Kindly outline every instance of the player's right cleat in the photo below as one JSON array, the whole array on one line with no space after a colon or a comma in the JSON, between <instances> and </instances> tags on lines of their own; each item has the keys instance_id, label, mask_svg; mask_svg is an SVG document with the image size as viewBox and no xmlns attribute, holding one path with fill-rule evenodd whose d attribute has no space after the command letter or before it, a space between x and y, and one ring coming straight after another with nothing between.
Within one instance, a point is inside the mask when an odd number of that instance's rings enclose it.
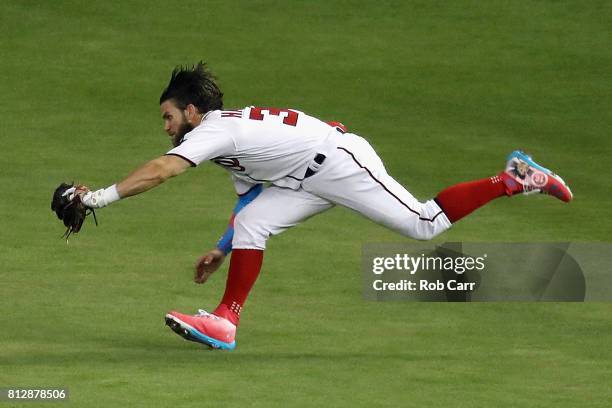
<instances>
[{"instance_id":1,"label":"player's right cleat","mask_svg":"<svg viewBox=\"0 0 612 408\"><path fill-rule=\"evenodd\" d=\"M538 193L542 193L552 195L565 202L571 201L573 197L571 190L565 183L562 178L551 171L539 165L528 155L521 151L517 150L508 155L506 170L499 175L506 187L506 191L507 195L513 195L519 193L527 194Z\"/></svg>"},{"instance_id":2,"label":"player's right cleat","mask_svg":"<svg viewBox=\"0 0 612 408\"><path fill-rule=\"evenodd\" d=\"M166 324L175 332L188 340L201 343L215 349L233 350L236 346L235 336L236 332L236 326L228 320L200 309L197 315L188 315L172 311L165 315Z\"/></svg>"}]
</instances>

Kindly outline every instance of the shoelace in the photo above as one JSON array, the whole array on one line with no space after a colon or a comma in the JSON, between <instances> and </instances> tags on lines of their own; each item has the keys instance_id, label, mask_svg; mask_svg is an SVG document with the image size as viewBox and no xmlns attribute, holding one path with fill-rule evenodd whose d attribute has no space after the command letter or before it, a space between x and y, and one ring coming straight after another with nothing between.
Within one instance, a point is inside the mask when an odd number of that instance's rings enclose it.
<instances>
[{"instance_id":1,"label":"shoelace","mask_svg":"<svg viewBox=\"0 0 612 408\"><path fill-rule=\"evenodd\" d=\"M215 319L219 319L219 317L202 309L198 309L197 317L210 317Z\"/></svg>"}]
</instances>

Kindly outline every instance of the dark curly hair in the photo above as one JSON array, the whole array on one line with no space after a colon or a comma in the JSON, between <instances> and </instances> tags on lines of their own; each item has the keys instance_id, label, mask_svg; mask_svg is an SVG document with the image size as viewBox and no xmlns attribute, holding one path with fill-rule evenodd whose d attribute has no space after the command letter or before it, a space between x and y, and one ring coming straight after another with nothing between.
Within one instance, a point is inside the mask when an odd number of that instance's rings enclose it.
<instances>
[{"instance_id":1,"label":"dark curly hair","mask_svg":"<svg viewBox=\"0 0 612 408\"><path fill-rule=\"evenodd\" d=\"M215 78L204 62L200 61L196 66L188 67L178 66L173 70L169 84L160 96L160 104L167 100L173 100L179 109L186 109L187 105L192 104L197 107L200 113L205 113L210 111L223 109L223 94L215 82Z\"/></svg>"}]
</instances>

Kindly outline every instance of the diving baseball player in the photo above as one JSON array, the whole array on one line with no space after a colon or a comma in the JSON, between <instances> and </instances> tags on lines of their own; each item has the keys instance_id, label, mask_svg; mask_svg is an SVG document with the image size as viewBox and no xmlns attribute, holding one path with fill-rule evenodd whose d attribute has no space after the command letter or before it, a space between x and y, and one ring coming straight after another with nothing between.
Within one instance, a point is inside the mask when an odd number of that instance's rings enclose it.
<instances>
[{"instance_id":1,"label":"diving baseball player","mask_svg":"<svg viewBox=\"0 0 612 408\"><path fill-rule=\"evenodd\" d=\"M116 184L96 191L76 186L69 191L90 208L101 208L121 199L145 192L192 167L210 161L230 171L238 197L229 226L215 247L200 258L196 266L195 281L201 284L219 267L231 251L231 256L225 292L219 304L211 314L201 309L195 316L171 311L165 317L170 328L187 339L221 349L235 349L236 330L245 301L260 271L267 240L293 226L336 205L347 207L405 236L420 240L429 240L450 228L454 223L495 198L523 193L546 193L568 203L573 195L562 179L518 150L508 156L506 168L494 176L452 186L440 192L435 198L421 202L388 174L381 159L364 138L348 132L341 124L329 124L298 110L251 106L234 110L223 110L223 95L206 65L201 62L192 68L177 67L160 98L160 110L165 130L172 140L173 148L164 155L147 163Z\"/></svg>"}]
</instances>

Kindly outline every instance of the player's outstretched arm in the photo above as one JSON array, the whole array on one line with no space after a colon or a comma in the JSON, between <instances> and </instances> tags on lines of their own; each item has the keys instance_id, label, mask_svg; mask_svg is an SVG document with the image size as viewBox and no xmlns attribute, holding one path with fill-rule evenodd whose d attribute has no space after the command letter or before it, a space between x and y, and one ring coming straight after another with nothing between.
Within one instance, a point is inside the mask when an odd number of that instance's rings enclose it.
<instances>
[{"instance_id":1,"label":"player's outstretched arm","mask_svg":"<svg viewBox=\"0 0 612 408\"><path fill-rule=\"evenodd\" d=\"M157 186L161 184L170 178L179 175L192 165L184 159L180 157L172 155L165 155L150 161L127 176L124 180L117 184L117 191L121 199L139 194Z\"/></svg>"},{"instance_id":2,"label":"player's outstretched arm","mask_svg":"<svg viewBox=\"0 0 612 408\"><path fill-rule=\"evenodd\" d=\"M90 191L86 186L80 186L74 193L81 196L81 200L84 205L90 208L101 208L106 206L117 200L139 194L159 185L168 179L184 172L192 164L180 157L171 155L165 155L148 162L133 172L120 182L107 188L94 191Z\"/></svg>"}]
</instances>

